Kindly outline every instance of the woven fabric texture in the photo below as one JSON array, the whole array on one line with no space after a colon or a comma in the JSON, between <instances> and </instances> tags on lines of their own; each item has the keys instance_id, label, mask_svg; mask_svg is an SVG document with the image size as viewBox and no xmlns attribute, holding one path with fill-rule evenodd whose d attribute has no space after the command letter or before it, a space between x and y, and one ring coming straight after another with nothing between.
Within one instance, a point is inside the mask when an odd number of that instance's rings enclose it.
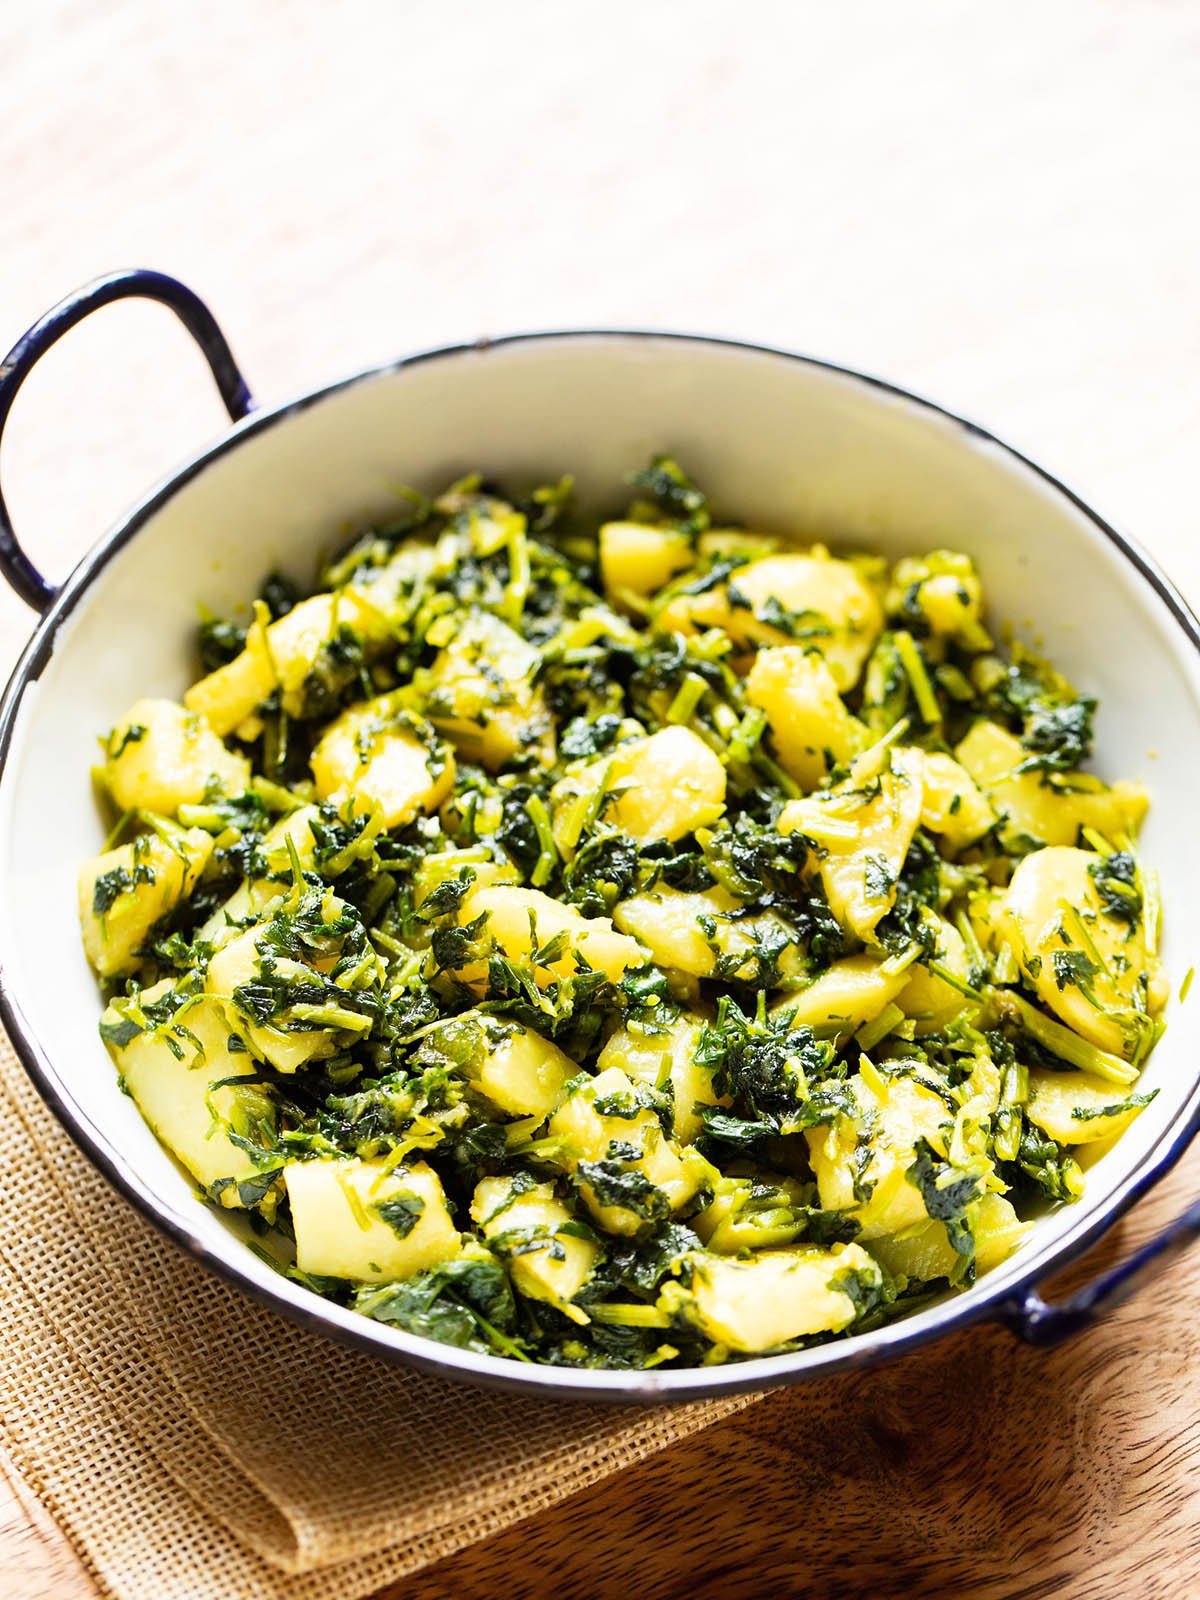
<instances>
[{"instance_id":1,"label":"woven fabric texture","mask_svg":"<svg viewBox=\"0 0 1200 1600\"><path fill-rule=\"evenodd\" d=\"M6 1039L0 1034L0 1160L5 1175L0 1236L0 1377L4 1452L75 1545L102 1592L126 1600L301 1600L332 1595L353 1600L514 1522L751 1403L744 1397L652 1412L552 1405L450 1385L342 1348L263 1310L212 1276L161 1237L93 1171L37 1096Z\"/></svg>"}]
</instances>

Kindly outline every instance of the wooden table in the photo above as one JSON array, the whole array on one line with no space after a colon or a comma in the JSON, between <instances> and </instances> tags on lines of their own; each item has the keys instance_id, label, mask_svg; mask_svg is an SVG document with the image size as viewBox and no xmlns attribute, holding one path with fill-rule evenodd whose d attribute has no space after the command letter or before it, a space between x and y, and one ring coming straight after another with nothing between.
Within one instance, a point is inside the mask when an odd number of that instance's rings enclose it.
<instances>
[{"instance_id":1,"label":"wooden table","mask_svg":"<svg viewBox=\"0 0 1200 1600\"><path fill-rule=\"evenodd\" d=\"M973 1600L1188 1600L1200 1591L1200 1479L1193 1475L1200 1450L1200 1254L1183 1258L1102 1326L1054 1351L1030 1350L998 1328L970 1331L874 1372L825 1381L766 1397L750 1410L402 1583L378 1600L628 1600L761 1600L767 1596L843 1600L963 1596ZM15 1600L92 1600L94 1590L61 1537L39 1510L0 1481L0 1595ZM1185 1207L1200 1187L1200 1149L1069 1276L1067 1287L1115 1260Z\"/></svg>"},{"instance_id":2,"label":"wooden table","mask_svg":"<svg viewBox=\"0 0 1200 1600\"><path fill-rule=\"evenodd\" d=\"M1 170L0 349L65 290L108 267L139 262L179 273L211 301L265 401L405 349L513 327L622 324L704 328L810 349L933 392L1041 455L1147 543L1192 596L1200 593L1194 461L1200 430L1200 323L1197 308L1200 10L1165 0L1020 0L990 11L933 0L914 10L871 0L854 7L615 0L566 8L529 0L448 16L437 0L324 7L316 0L214 0L204 8L19 0L0 10L0 83L11 140ZM1190 1596L1200 1592L1198 1253L1094 1333L1056 1352L1029 1352L999 1330L966 1334L874 1374L796 1389L399 1587L406 1598L559 1596L970 1595L973 1600ZM5 494L30 548L58 574L121 508L220 425L199 361L163 311L124 305L74 333L28 384L4 442ZM65 1600L89 1592L70 1554L34 1508L11 1496L0 1502L0 1594ZM1167 1220L1197 1192L1196 1156L1098 1252L1104 1260ZM27 612L0 594L0 667L11 662L28 627Z\"/></svg>"}]
</instances>

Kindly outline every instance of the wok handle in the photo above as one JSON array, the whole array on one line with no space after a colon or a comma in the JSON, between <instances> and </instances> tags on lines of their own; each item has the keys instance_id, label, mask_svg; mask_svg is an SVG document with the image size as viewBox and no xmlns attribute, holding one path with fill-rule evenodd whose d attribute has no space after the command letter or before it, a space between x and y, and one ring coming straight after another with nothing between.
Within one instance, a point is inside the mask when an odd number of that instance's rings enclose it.
<instances>
[{"instance_id":1,"label":"wok handle","mask_svg":"<svg viewBox=\"0 0 1200 1600\"><path fill-rule=\"evenodd\" d=\"M1147 1278L1153 1276L1200 1235L1200 1201L1196 1202L1127 1260L1106 1271L1086 1286L1058 1302L1048 1302L1033 1288L1025 1288L1001 1307L1000 1318L1026 1342L1045 1347L1056 1345L1100 1320L1137 1290Z\"/></svg>"},{"instance_id":2,"label":"wok handle","mask_svg":"<svg viewBox=\"0 0 1200 1600\"><path fill-rule=\"evenodd\" d=\"M174 278L156 271L138 268L119 270L90 282L57 304L19 339L0 366L0 440L17 393L39 359L70 329L98 308L129 297L155 300L172 310L196 341L210 368L223 401L232 419L238 421L254 408L253 398L228 344L210 311L192 291ZM37 612L44 612L54 600L60 588L43 578L21 548L0 489L0 571L20 597Z\"/></svg>"}]
</instances>

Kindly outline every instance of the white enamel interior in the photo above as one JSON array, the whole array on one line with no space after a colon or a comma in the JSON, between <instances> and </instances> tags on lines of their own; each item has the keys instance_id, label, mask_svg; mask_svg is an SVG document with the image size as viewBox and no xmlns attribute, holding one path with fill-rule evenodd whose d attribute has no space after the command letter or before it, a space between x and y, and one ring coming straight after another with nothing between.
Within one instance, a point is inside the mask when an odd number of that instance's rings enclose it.
<instances>
[{"instance_id":1,"label":"white enamel interior","mask_svg":"<svg viewBox=\"0 0 1200 1600\"><path fill-rule=\"evenodd\" d=\"M0 963L5 985L74 1111L136 1189L245 1277L298 1304L312 1297L272 1275L242 1244L226 1219L203 1206L122 1093L96 1032L98 994L80 947L75 908L75 868L104 838L88 779L98 736L140 694L179 695L187 680L198 602L221 611L245 600L274 563L308 577L317 558L372 515L394 511L393 485L433 488L469 468L521 483L573 472L582 497L618 505L625 473L659 448L674 451L725 510L758 527L874 547L892 555L946 544L969 551L980 566L994 619L1010 619L1082 687L1101 697L1097 764L1103 775L1144 778L1154 795L1144 854L1164 869L1167 959L1175 990L1200 946L1200 868L1192 795L1200 717L1200 663L1181 626L1127 558L1063 494L1000 448L937 412L863 381L780 356L696 340L575 334L468 349L369 377L266 425L257 424L177 489L100 572L57 636L52 661L26 693L0 794ZM1196 1002L1173 1019L1145 1078L1163 1092L1092 1173L1083 1205L1047 1218L1002 1274L1007 1281L1056 1250L1106 1192L1133 1172L1197 1086ZM556 1383L604 1389L609 1375L554 1373ZM476 1370L493 1363L436 1349L436 1357ZM376 1339L411 1349L407 1338L371 1324ZM672 1388L673 1374L658 1374L645 1389ZM820 1349L793 1365L821 1365ZM350 1315L322 1305L334 1323Z\"/></svg>"}]
</instances>

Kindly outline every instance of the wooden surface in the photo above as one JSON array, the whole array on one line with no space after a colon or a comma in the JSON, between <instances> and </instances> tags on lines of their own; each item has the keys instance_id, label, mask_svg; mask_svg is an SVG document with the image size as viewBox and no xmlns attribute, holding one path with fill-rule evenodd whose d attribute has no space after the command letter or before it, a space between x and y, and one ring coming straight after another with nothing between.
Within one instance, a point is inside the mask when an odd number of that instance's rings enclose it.
<instances>
[{"instance_id":1,"label":"wooden surface","mask_svg":"<svg viewBox=\"0 0 1200 1600\"><path fill-rule=\"evenodd\" d=\"M1030 1350L996 1327L971 1330L879 1370L767 1396L747 1412L397 1585L378 1600L498 1600L750 1600L790 1596L811 1600L938 1600L1191 1600L1200 1590L1200 1338L1200 1250L1181 1259L1103 1325L1054 1351ZM0 1595L7 1600L93 1600L93 1587L43 1513L0 1477ZM1200 1189L1200 1149L1062 1282L1063 1290L1115 1261L1183 1209Z\"/></svg>"},{"instance_id":2,"label":"wooden surface","mask_svg":"<svg viewBox=\"0 0 1200 1600\"><path fill-rule=\"evenodd\" d=\"M114 265L149 264L182 275L212 303L264 402L409 348L527 326L646 324L722 332L805 348L934 394L1045 460L1151 548L1193 598L1200 593L1194 461L1200 430L1200 215L1193 178L1200 151L1200 8L1180 0L1021 0L993 9L929 0L914 7L705 0L513 0L448 9L437 0L215 0L201 8L112 0L15 0L0 9L0 97L10 135L1 169L0 349L68 288ZM611 1596L968 1595L974 1600L1189 1598L1200 1591L1199 1257L1194 1255L1096 1332L1057 1352L1026 1351L994 1329L967 1334L873 1374L792 1391L399 1587L406 1600ZM27 384L4 441L4 490L23 537L47 572L61 574L121 509L222 425L198 357L161 309L123 305L73 333ZM0 1488L0 1593L27 1600L88 1594L73 1557L34 1506ZM1195 1158L1103 1250L1109 1256L1171 1217L1197 1190ZM30 623L19 602L0 594L0 668L14 659Z\"/></svg>"},{"instance_id":3,"label":"wooden surface","mask_svg":"<svg viewBox=\"0 0 1200 1600\"><path fill-rule=\"evenodd\" d=\"M750 1410L601 1486L397 1585L386 1600L606 1600L757 1600L788 1595L810 1600L1188 1600L1200 1593L1200 1364L1200 1253L1193 1253L1103 1326L1055 1351L1030 1350L996 1327L970 1331L876 1371L770 1395ZM1200 1186L1199 1153L1063 1282L1068 1287L1113 1261L1185 1207Z\"/></svg>"}]
</instances>

